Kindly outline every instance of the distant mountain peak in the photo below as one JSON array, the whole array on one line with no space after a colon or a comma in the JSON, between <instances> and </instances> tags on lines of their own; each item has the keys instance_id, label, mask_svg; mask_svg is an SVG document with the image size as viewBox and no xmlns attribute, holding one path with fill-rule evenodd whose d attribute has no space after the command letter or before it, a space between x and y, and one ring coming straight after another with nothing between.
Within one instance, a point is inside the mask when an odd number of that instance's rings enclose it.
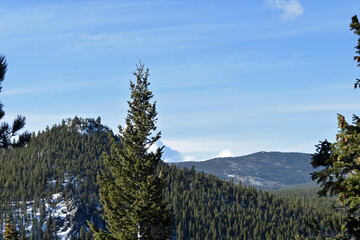
<instances>
[{"instance_id":1,"label":"distant mountain peak","mask_svg":"<svg viewBox=\"0 0 360 240\"><path fill-rule=\"evenodd\" d=\"M180 166L190 168L195 165L195 171L201 171L212 174L220 178L220 179L239 181L249 185L253 185L271 189L278 189L290 185L306 183L311 181L310 173L314 170L313 169L310 163L311 155L306 153L272 151L268 152L264 151L254 153L243 156L233 157L219 157L199 162L183 162L179 163Z\"/></svg>"}]
</instances>

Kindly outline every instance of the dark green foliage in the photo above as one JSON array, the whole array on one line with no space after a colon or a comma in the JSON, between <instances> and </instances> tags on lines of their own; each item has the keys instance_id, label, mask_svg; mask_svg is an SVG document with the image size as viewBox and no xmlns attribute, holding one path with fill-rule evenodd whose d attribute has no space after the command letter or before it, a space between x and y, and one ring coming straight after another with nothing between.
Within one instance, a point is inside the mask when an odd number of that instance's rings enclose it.
<instances>
[{"instance_id":1,"label":"dark green foliage","mask_svg":"<svg viewBox=\"0 0 360 240\"><path fill-rule=\"evenodd\" d=\"M336 137L336 142L332 144L325 140L316 146L316 152L313 156L312 164L314 168L319 167L323 167L323 169L312 174L312 178L321 184L320 196L325 196L329 194L338 198L338 205L336 209L344 213L344 220L340 222L333 221L329 222L329 226L333 229L333 234L336 239L360 239L360 118L353 114L353 124L348 123L342 115L338 114L338 121L339 131ZM360 24L356 15L352 17L350 28L356 35L360 36ZM311 227L318 231L320 229L316 221L312 221ZM356 54L360 54L360 37L356 49ZM359 87L360 79L356 79L355 88ZM357 55L353 57L359 64L360 56Z\"/></svg>"},{"instance_id":2,"label":"dark green foliage","mask_svg":"<svg viewBox=\"0 0 360 240\"><path fill-rule=\"evenodd\" d=\"M18 147L22 147L26 145L30 140L31 134L25 131L24 133L18 135L18 134L19 131L24 127L25 123L25 117L18 115L14 121L11 126L5 122L0 123L0 149L14 148ZM10 224L10 220L7 218L6 222L4 235L5 239L18 239L18 231ZM0 56L0 93L2 89L1 83L5 80L5 74L7 70L7 62L5 56ZM10 195L10 189L9 185L0 184L0 200L1 198L3 203L7 201ZM3 104L0 103L0 121L5 115L3 108ZM19 135L17 141L13 138ZM2 222L1 220L1 225L3 225Z\"/></svg>"},{"instance_id":3,"label":"dark green foliage","mask_svg":"<svg viewBox=\"0 0 360 240\"><path fill-rule=\"evenodd\" d=\"M18 231L14 228L10 222L10 219L8 218L7 217L6 221L4 233L3 236L4 234L4 239L7 240L19 240L19 235Z\"/></svg>"},{"instance_id":4,"label":"dark green foliage","mask_svg":"<svg viewBox=\"0 0 360 240\"><path fill-rule=\"evenodd\" d=\"M155 124L157 119L156 104L150 102L153 96L152 92L148 90L149 83L148 81L149 71L144 69L144 65L140 65L134 74L136 78L136 83L130 82L131 98L128 102L129 106L128 114L126 118L126 128L119 127L120 133L120 144L112 139L112 146L110 155L105 154L105 160L106 170L102 171L98 178L100 186L100 200L105 212L104 217L109 231L109 235L106 231L95 232L95 239L142 239L146 240L157 239L161 240L168 239L171 233L171 228L170 213L166 208L166 204L162 194L163 184L161 174L155 174L156 169L161 160L162 152L162 148L158 148L155 153L149 151L150 147L160 138L160 132L153 135L156 130Z\"/></svg>"},{"instance_id":5,"label":"dark green foliage","mask_svg":"<svg viewBox=\"0 0 360 240\"><path fill-rule=\"evenodd\" d=\"M326 223L331 219L336 219L338 214L330 208L329 198L317 199L311 197L297 196L275 196L266 192L220 180L214 176L201 173L195 173L194 169L188 170L162 164L157 170L158 175L161 171L165 181L163 192L170 209L173 214L173 235L180 239L229 239L292 239L297 234L306 238L312 239L310 230L305 227L304 217L316 217L323 228L330 232ZM86 219L96 222L101 217L98 208L98 187L96 183L96 174L103 166L102 152L110 152L110 144L105 129L99 134L96 127L92 128L94 121L89 124L85 120L77 118L76 122L72 120L65 121L33 136L32 140L26 148L6 150L0 153L0 183L9 185L11 191L1 193L0 214L4 220L6 215L12 214L13 223L17 222L20 238L22 235L20 224L28 226L31 222L33 227L27 234L28 239L46 239L47 233L53 231L51 227L47 227L42 231L43 224L49 221L43 208L44 200L48 203L47 196L61 192L69 199L76 199L91 213ZM16 209L25 209L24 202L31 201L32 211L24 215L18 215L11 202L17 203ZM84 221L78 237L72 239L88 240L92 239ZM35 212L44 213L44 217L36 218ZM70 183L72 178L76 182L77 188ZM258 238L252 238L256 232ZM69 185L64 184L67 178ZM86 128L94 130L86 132Z\"/></svg>"},{"instance_id":6,"label":"dark green foliage","mask_svg":"<svg viewBox=\"0 0 360 240\"><path fill-rule=\"evenodd\" d=\"M37 199L45 198L51 194L63 191L69 198L78 194L81 198L83 193L95 189L96 181L96 171L102 167L102 161L98 161L104 151L109 151L110 145L108 138L107 132L103 130L100 134L91 130L83 134L81 125L75 125L71 119L59 125L55 125L51 128L33 135L33 139L26 148L20 149L13 149L0 152L0 186L4 186L11 189L11 193L5 194L3 199L16 200L33 200L35 195ZM73 188L73 184L70 184L77 178L77 189ZM65 186L63 185L66 178L70 183ZM82 123L86 121L81 119ZM49 184L52 180L53 184Z\"/></svg>"},{"instance_id":7,"label":"dark green foliage","mask_svg":"<svg viewBox=\"0 0 360 240\"><path fill-rule=\"evenodd\" d=\"M329 142L325 139L324 141L319 141L321 142L317 145L316 146L316 154L313 155L311 163L314 168L321 167L329 168L330 167L333 165L331 161L329 161L330 155L331 143ZM314 174L312 174L312 178L314 178Z\"/></svg>"},{"instance_id":8,"label":"dark green foliage","mask_svg":"<svg viewBox=\"0 0 360 240\"><path fill-rule=\"evenodd\" d=\"M2 82L4 80L6 71L7 69L7 63L5 57L6 56L1 56L0 54L0 82ZM2 88L2 86L0 86L0 91Z\"/></svg>"},{"instance_id":9,"label":"dark green foliage","mask_svg":"<svg viewBox=\"0 0 360 240\"><path fill-rule=\"evenodd\" d=\"M318 187L313 187L311 188L307 188L289 189L283 190L271 191L272 194L277 195L285 196L290 197L298 197L317 198L318 196L318 191L321 189ZM326 205L331 205L332 202L333 204L334 199L332 198L324 198L324 200L329 200L330 202ZM319 201L317 200L313 199L315 200L313 201Z\"/></svg>"},{"instance_id":10,"label":"dark green foliage","mask_svg":"<svg viewBox=\"0 0 360 240\"><path fill-rule=\"evenodd\" d=\"M343 222L335 223L328 223L333 226L334 232L336 239L343 239L360 238L360 145L360 119L356 116L353 117L353 125L349 124L342 115L338 114L338 119L339 130L336 143L330 144L328 141L320 142L313 157L312 165L315 167L324 167L323 169L312 174L312 178L321 184L320 196L325 196L329 194L337 197L339 205L336 208L344 213L345 217Z\"/></svg>"},{"instance_id":11,"label":"dark green foliage","mask_svg":"<svg viewBox=\"0 0 360 240\"><path fill-rule=\"evenodd\" d=\"M17 133L24 127L25 123L25 117L18 115L11 126L7 123L6 122L2 122L0 126L0 148L18 147L22 147L27 143L29 142L30 138L31 135L27 132L17 135L19 134ZM0 84L3 82L7 68L7 63L5 57L0 55ZM3 109L3 104L0 103L0 121L5 115L5 113ZM14 141L13 137L17 136L18 135L18 139ZM1 93L2 86L0 86L0 91Z\"/></svg>"},{"instance_id":12,"label":"dark green foliage","mask_svg":"<svg viewBox=\"0 0 360 240\"><path fill-rule=\"evenodd\" d=\"M356 35L360 36L360 24L357 15L356 15L352 17L352 20L350 26L350 30L354 32ZM360 54L360 39L358 39L358 45L354 47L357 49L356 52L358 54ZM358 63L360 60L358 60L360 57L360 56L354 56L354 61L355 59ZM357 65L360 66L360 63Z\"/></svg>"},{"instance_id":13,"label":"dark green foliage","mask_svg":"<svg viewBox=\"0 0 360 240\"><path fill-rule=\"evenodd\" d=\"M356 15L352 17L352 20L350 26L350 30L354 32L356 35L360 36L360 24L357 15ZM354 61L355 59L358 64L356 65L359 66L360 66L360 38L358 38L358 43L355 47L357 56L356 54L354 57ZM360 87L360 79L356 79L356 81L354 85L355 88Z\"/></svg>"},{"instance_id":14,"label":"dark green foliage","mask_svg":"<svg viewBox=\"0 0 360 240\"><path fill-rule=\"evenodd\" d=\"M7 191L0 191L1 204L0 209L0 218L5 219L5 215L12 213L15 221L19 226L33 223L29 239L51 239L45 237L56 234L55 223L51 219L52 228L46 228L44 233L41 227L48 221L44 203L52 204L49 197L53 194L61 192L67 200L73 199L87 209L90 215L95 215L94 221L101 222L98 207L98 198L96 174L103 166L102 153L111 150L107 132L108 128L98 124L92 119L75 118L67 120L46 130L32 135L32 141L24 148L8 149L0 152L0 186L5 186ZM32 211L22 216L18 211L25 212L27 207L32 207ZM87 228L86 221L77 223ZM40 219L36 217L35 212L40 212ZM24 235L25 231L20 231L20 237ZM2 225L0 220L0 229L4 229ZM15 208L12 202L16 202ZM26 202L30 202L26 207Z\"/></svg>"},{"instance_id":15,"label":"dark green foliage","mask_svg":"<svg viewBox=\"0 0 360 240\"><path fill-rule=\"evenodd\" d=\"M194 170L180 169L174 165L170 166L163 164L158 171L162 171L166 180L164 192L167 197L174 219L173 231L176 239L231 239L293 239L297 234L306 239L324 239L325 234L314 235L306 225L304 220L314 217L318 219L320 226L330 233L326 221L340 218L339 214L333 213L329 205L333 203L331 199L318 199L314 197L294 196L289 197L280 195L276 196L264 191L258 190L252 187L245 187L240 184L236 186L233 182L223 181L212 175L208 175L201 172L197 174Z\"/></svg>"}]
</instances>

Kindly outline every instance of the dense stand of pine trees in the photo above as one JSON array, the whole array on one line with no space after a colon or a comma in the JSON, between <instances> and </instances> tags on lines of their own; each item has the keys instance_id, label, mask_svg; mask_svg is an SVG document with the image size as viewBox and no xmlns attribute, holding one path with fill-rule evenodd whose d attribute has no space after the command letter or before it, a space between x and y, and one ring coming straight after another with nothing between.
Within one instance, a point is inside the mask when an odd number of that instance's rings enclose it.
<instances>
[{"instance_id":1,"label":"dense stand of pine trees","mask_svg":"<svg viewBox=\"0 0 360 240\"><path fill-rule=\"evenodd\" d=\"M52 194L62 192L66 199L77 199L82 202L85 206L96 213L98 205L97 183L96 176L99 169L103 167L102 153L110 148L110 144L108 140L106 131L94 131L94 129L87 132L80 133L85 126L84 120L76 119L67 125L64 121L60 124L33 135L32 139L26 148L2 150L0 153L0 186L4 186L4 190L0 194L1 203L0 208L0 218L5 219L9 214L11 219L20 229L21 237L25 231L25 226L32 222L34 223L31 232L31 239L52 239L45 236L41 227L47 221L44 203L49 203ZM23 215L18 214L18 210L23 210L27 207L32 207L32 212ZM0 229L4 229L3 222L0 220ZM40 211L40 217L36 218L37 211ZM45 231L56 231L47 227ZM96 125L95 120L92 124Z\"/></svg>"},{"instance_id":2,"label":"dense stand of pine trees","mask_svg":"<svg viewBox=\"0 0 360 240\"><path fill-rule=\"evenodd\" d=\"M174 166L163 165L162 168L166 175L166 180L165 195L168 197L172 212L175 217L174 231L176 232L176 239L282 239L286 240L294 238L296 234L313 239L324 239L324 235L314 236L305 224L304 218L314 216L319 217L322 226L325 227L324 220L328 218L339 217L326 207L331 203L331 199L324 199L320 200L313 197L292 197L276 196L263 191L259 191L252 187L247 187L220 180L214 176L201 173L195 173L194 169L191 170L185 169L180 170Z\"/></svg>"},{"instance_id":3,"label":"dense stand of pine trees","mask_svg":"<svg viewBox=\"0 0 360 240\"><path fill-rule=\"evenodd\" d=\"M93 130L85 131L81 129L88 125L81 118L68 124L64 121L60 124L33 135L32 140L26 148L5 150L0 151L0 185L5 186L7 190L1 192L0 218L4 220L9 217L12 223L19 231L20 237L24 236L26 227L32 222L32 229L28 229L28 239L56 239L56 233L59 229L53 218L49 218L44 203L51 203L50 198L52 194L63 192L66 199L76 199L80 202L95 216L99 216L98 203L98 188L96 177L99 170L103 168L102 152L111 150L106 131L97 131L96 121L91 121L94 126ZM164 195L173 215L173 235L177 239L292 239L297 234L310 239L323 239L323 235L313 236L304 223L304 217L317 216L322 224L328 219L338 217L328 206L332 199L316 199L311 197L281 196L220 180L213 176L186 169L180 169L173 165L162 164L157 171L161 170L165 180ZM91 234L88 230L85 220L78 234L74 239L91 239ZM33 210L25 214L20 214L31 205ZM4 222L0 220L0 229L4 230ZM40 216L35 216L39 210Z\"/></svg>"}]
</instances>

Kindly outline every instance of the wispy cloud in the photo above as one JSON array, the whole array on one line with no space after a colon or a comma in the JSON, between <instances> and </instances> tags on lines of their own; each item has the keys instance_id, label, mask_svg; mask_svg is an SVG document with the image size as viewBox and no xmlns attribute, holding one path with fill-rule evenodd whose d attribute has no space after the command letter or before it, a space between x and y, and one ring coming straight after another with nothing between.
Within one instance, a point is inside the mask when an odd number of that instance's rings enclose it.
<instances>
[{"instance_id":1,"label":"wispy cloud","mask_svg":"<svg viewBox=\"0 0 360 240\"><path fill-rule=\"evenodd\" d=\"M77 36L87 32L96 32L100 28L104 32L108 32L104 29L110 24L119 28L126 28L131 23L137 23L145 20L149 18L148 16L140 16L132 13L136 10L151 7L161 6L164 3L160 1L149 1L133 3L129 1L121 3L115 1L107 3L102 1L92 1L94 2L72 3L51 3L22 5L14 7L8 4L10 6L1 6L0 11L0 22L6 22L7 24L2 25L0 29L0 34L1 38L8 38L28 41L51 40L56 40L63 41Z\"/></svg>"},{"instance_id":2,"label":"wispy cloud","mask_svg":"<svg viewBox=\"0 0 360 240\"><path fill-rule=\"evenodd\" d=\"M294 19L302 15L303 15L303 7L301 3L299 1L295 0L269 0L269 2L272 8L279 10L282 13L281 16L286 19Z\"/></svg>"}]
</instances>

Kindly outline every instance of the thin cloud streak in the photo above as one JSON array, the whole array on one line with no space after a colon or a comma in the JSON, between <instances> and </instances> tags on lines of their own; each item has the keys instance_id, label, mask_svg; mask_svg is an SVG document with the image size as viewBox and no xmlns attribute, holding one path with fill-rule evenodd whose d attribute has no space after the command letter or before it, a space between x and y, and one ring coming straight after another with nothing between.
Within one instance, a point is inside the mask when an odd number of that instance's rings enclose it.
<instances>
[{"instance_id":1,"label":"thin cloud streak","mask_svg":"<svg viewBox=\"0 0 360 240\"><path fill-rule=\"evenodd\" d=\"M70 84L65 84L54 86L43 86L32 88L11 89L8 89L1 94L4 96L13 96L27 94L36 93L47 92L51 92L65 90L72 90L82 88L80 89L89 88L96 88L100 85L99 84L103 85L105 83L112 83L120 80L97 80L99 81L94 81L82 82Z\"/></svg>"},{"instance_id":2,"label":"thin cloud streak","mask_svg":"<svg viewBox=\"0 0 360 240\"><path fill-rule=\"evenodd\" d=\"M355 65L352 61L354 36L348 29L349 17L356 1L332 2L324 7L322 3L297 0L232 1L225 3L215 2L134 1L94 1L73 2L5 3L0 7L0 21L5 23L0 29L0 44L9 62L9 69L2 94L5 109L28 117L27 129L42 129L47 125L58 123L66 116L96 117L100 115L103 121L115 130L117 125L122 123L127 110L128 80L133 79L131 73L140 58L151 70L151 88L158 103L158 126L171 147L182 152L182 156L188 160L199 160L218 156L221 151L229 149L237 156L258 151L302 151L313 152L315 141L336 132L336 112L350 114L360 108L356 100L358 95L352 93L352 80L356 74ZM341 14L333 14L334 9L345 6ZM301 21L287 21L292 17ZM102 79L116 79L105 83ZM335 45L334 51L328 52Z\"/></svg>"},{"instance_id":3,"label":"thin cloud streak","mask_svg":"<svg viewBox=\"0 0 360 240\"><path fill-rule=\"evenodd\" d=\"M281 16L285 19L294 19L302 15L303 15L303 9L302 5L299 1L295 0L270 0L269 2L272 7L282 12Z\"/></svg>"},{"instance_id":4,"label":"thin cloud streak","mask_svg":"<svg viewBox=\"0 0 360 240\"><path fill-rule=\"evenodd\" d=\"M112 10L108 5L95 4L77 4L71 9L75 9L78 14L68 15L69 6L65 5L52 5L29 7L25 7L14 12L7 11L0 17L0 21L9 23L0 29L0 36L5 38L10 36L18 41L62 41L69 42L67 48L81 49L89 45L94 45L102 47L107 46L112 46L134 45L146 42L147 44L152 43L162 46L166 43L170 43L177 44L177 48L182 47L186 47L198 41L202 46L209 43L203 42L210 37L218 39L217 44L233 41L239 37L242 39L261 39L281 37L288 34L282 31L277 34L259 34L252 31L250 26L242 22L234 23L204 23L172 25L167 25L160 27L153 27L147 28L140 25L135 28L130 29L126 27L131 21L148 21L147 16L142 17L145 19L133 19L136 17L129 11L138 5L145 7L151 3L145 3L133 5L129 3L121 5L115 5ZM102 32L92 30L97 27L105 26L108 24L115 24L120 31L115 32L101 31ZM297 6L291 1L284 3L286 11L296 11L290 6ZM238 29L238 31L227 34L213 34L218 31L225 32L226 29ZM108 14L101 14L95 9L105 9ZM296 32L289 32L288 35L293 35L303 32L297 28ZM114 13L114 9L125 12L120 16ZM279 0L275 0L274 6L280 6ZM167 16L164 12L164 18L171 19L171 16ZM152 2L152 4L161 4L161 2ZM309 29L310 33L315 30ZM184 46L178 45L182 42ZM243 32L247 33L245 36Z\"/></svg>"},{"instance_id":5,"label":"thin cloud streak","mask_svg":"<svg viewBox=\"0 0 360 240\"><path fill-rule=\"evenodd\" d=\"M126 23L135 20L139 20L137 15L122 14L121 17L113 12L129 13L132 8L137 8L142 6L147 7L150 5L159 5L163 3L159 1L148 1L150 2L126 3L113 3L110 5L105 3L93 2L65 4L54 4L36 5L32 4L28 6L24 6L15 10L10 10L10 7L2 6L1 10L0 19L7 23L7 24L1 27L0 32L8 35L28 33L32 34L36 31L40 30L43 32L54 32L81 29L102 25L116 21ZM78 14L72 14L75 10ZM105 10L108 14L102 14Z\"/></svg>"},{"instance_id":6,"label":"thin cloud streak","mask_svg":"<svg viewBox=\"0 0 360 240\"><path fill-rule=\"evenodd\" d=\"M336 111L340 112L341 111L356 111L360 110L360 104L313 104L311 105L284 106L278 107L275 109L279 112L297 113L295 112L321 112Z\"/></svg>"}]
</instances>

